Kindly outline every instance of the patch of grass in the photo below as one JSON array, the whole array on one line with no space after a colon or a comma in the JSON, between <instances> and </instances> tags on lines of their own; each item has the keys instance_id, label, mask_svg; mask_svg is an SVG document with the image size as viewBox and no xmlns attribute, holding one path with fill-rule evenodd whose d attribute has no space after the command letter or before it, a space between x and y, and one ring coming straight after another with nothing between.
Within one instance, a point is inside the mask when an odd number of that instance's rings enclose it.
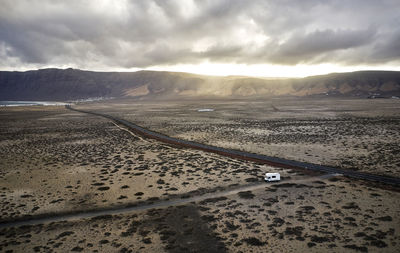
<instances>
[{"instance_id":1,"label":"patch of grass","mask_svg":"<svg viewBox=\"0 0 400 253\"><path fill-rule=\"evenodd\" d=\"M260 181L256 178L246 178L245 181L248 182L257 182Z\"/></svg>"},{"instance_id":2,"label":"patch of grass","mask_svg":"<svg viewBox=\"0 0 400 253\"><path fill-rule=\"evenodd\" d=\"M151 244L152 242L150 238L144 238L142 241L146 244Z\"/></svg>"},{"instance_id":3,"label":"patch of grass","mask_svg":"<svg viewBox=\"0 0 400 253\"><path fill-rule=\"evenodd\" d=\"M316 244L312 242L308 242L307 245L309 248L316 246Z\"/></svg>"},{"instance_id":4,"label":"patch of grass","mask_svg":"<svg viewBox=\"0 0 400 253\"><path fill-rule=\"evenodd\" d=\"M257 246L262 246L267 244L267 242L263 242L258 239L254 237L250 237L248 238L244 238L242 241L246 242L248 245Z\"/></svg>"},{"instance_id":5,"label":"patch of grass","mask_svg":"<svg viewBox=\"0 0 400 253\"><path fill-rule=\"evenodd\" d=\"M204 219L202 220L209 222L215 221L218 219L216 218L212 215L205 215L200 217L202 218L200 219Z\"/></svg>"},{"instance_id":6,"label":"patch of grass","mask_svg":"<svg viewBox=\"0 0 400 253\"><path fill-rule=\"evenodd\" d=\"M377 220L384 221L392 221L393 220L391 216L385 216L377 218Z\"/></svg>"},{"instance_id":7,"label":"patch of grass","mask_svg":"<svg viewBox=\"0 0 400 253\"><path fill-rule=\"evenodd\" d=\"M206 199L200 202L201 206L202 205L209 203L214 203L225 200L228 198L226 197L223 196L219 197Z\"/></svg>"},{"instance_id":8,"label":"patch of grass","mask_svg":"<svg viewBox=\"0 0 400 253\"><path fill-rule=\"evenodd\" d=\"M240 198L247 199L252 199L256 196L250 191L241 191L243 192L239 192L238 194Z\"/></svg>"},{"instance_id":9,"label":"patch of grass","mask_svg":"<svg viewBox=\"0 0 400 253\"><path fill-rule=\"evenodd\" d=\"M84 249L78 246L74 247L71 251L78 252L82 252Z\"/></svg>"},{"instance_id":10,"label":"patch of grass","mask_svg":"<svg viewBox=\"0 0 400 253\"><path fill-rule=\"evenodd\" d=\"M388 246L384 241L380 240L373 240L372 242L371 240L371 245L379 248L384 248Z\"/></svg>"},{"instance_id":11,"label":"patch of grass","mask_svg":"<svg viewBox=\"0 0 400 253\"><path fill-rule=\"evenodd\" d=\"M69 236L75 233L72 231L64 231L66 232L62 232L62 233L58 235L56 239L59 239L63 237Z\"/></svg>"},{"instance_id":12,"label":"patch of grass","mask_svg":"<svg viewBox=\"0 0 400 253\"><path fill-rule=\"evenodd\" d=\"M358 205L354 202L350 202L345 205L341 207L343 208L346 209L360 209Z\"/></svg>"},{"instance_id":13,"label":"patch of grass","mask_svg":"<svg viewBox=\"0 0 400 253\"><path fill-rule=\"evenodd\" d=\"M301 236L302 234L303 229L304 231L304 227L298 226L294 227L286 227L285 234L288 235L292 235Z\"/></svg>"},{"instance_id":14,"label":"patch of grass","mask_svg":"<svg viewBox=\"0 0 400 253\"><path fill-rule=\"evenodd\" d=\"M358 251L364 252L368 252L368 251L367 247L363 246L358 246L354 244L350 244L352 245L345 245L344 248L352 249Z\"/></svg>"},{"instance_id":15,"label":"patch of grass","mask_svg":"<svg viewBox=\"0 0 400 253\"><path fill-rule=\"evenodd\" d=\"M316 236L312 236L311 239L312 242L321 243L332 241L327 237L322 237Z\"/></svg>"}]
</instances>

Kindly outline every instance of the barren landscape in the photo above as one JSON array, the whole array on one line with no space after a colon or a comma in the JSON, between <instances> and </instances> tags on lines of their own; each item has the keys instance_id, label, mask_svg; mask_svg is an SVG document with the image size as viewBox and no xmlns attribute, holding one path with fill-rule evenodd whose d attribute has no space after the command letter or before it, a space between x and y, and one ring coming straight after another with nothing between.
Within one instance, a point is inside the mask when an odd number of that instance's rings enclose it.
<instances>
[{"instance_id":1,"label":"barren landscape","mask_svg":"<svg viewBox=\"0 0 400 253\"><path fill-rule=\"evenodd\" d=\"M179 148L135 135L127 129L101 117L70 111L62 107L28 107L0 108L1 126L0 154L1 222L39 217L48 217L93 210L114 209L178 199L188 199L206 194L227 193L199 201L184 202L161 208L154 208L86 219L78 219L17 227L0 228L0 251L9 252L31 251L40 252L90 251L95 252L155 252L296 252L300 251L319 252L359 251L364 252L397 252L399 248L400 209L397 201L400 196L397 189L373 183L333 176L328 177L237 160L199 151ZM397 134L397 111L382 116L379 110L366 110L367 103L356 101L352 112L328 109L318 110L319 100L304 102L298 107L303 113L296 116L295 108L277 101L252 103L234 102L217 104L213 102L152 103L125 101L114 101L77 105L76 107L118 115L148 128L174 136L190 139L188 131L194 132L193 139L216 145L231 141L231 147L251 148L257 144L270 147L260 139L270 136L281 146L284 140L294 147L296 141L303 144L322 140L323 136L308 133L321 131L323 124L336 129L336 134L327 139L324 147L333 150L336 136L342 133L341 125L347 130L365 125L364 131L354 131L353 143L364 142L369 147L385 141L390 144L384 148L393 153L396 137L383 139L385 130ZM281 172L283 183L263 183L263 174L271 171ZM311 161L306 154L291 152L289 148L278 156ZM387 161L382 163L379 172L396 175L398 166L387 167ZM391 100L380 100L382 111L398 106ZM361 140L360 135L375 127L376 137ZM229 194L229 189L239 189L244 186L256 186L252 189ZM279 149L247 149L253 152L275 150L278 155ZM304 104L311 104L317 109L306 111ZM334 118L339 116L348 119L340 124ZM197 112L202 108L215 108L210 112ZM365 159L359 162L363 164L378 162ZM329 160L320 149L320 157ZM361 170L372 171L367 168L357 167ZM392 160L399 158L394 152ZM341 141L348 141L349 135Z\"/></svg>"},{"instance_id":2,"label":"barren landscape","mask_svg":"<svg viewBox=\"0 0 400 253\"><path fill-rule=\"evenodd\" d=\"M131 121L139 125L170 136L217 146L301 161L398 177L400 173L399 169L400 161L398 140L400 139L400 100L396 99L320 98L298 98L284 97L256 101L236 100L225 100L185 101L175 102L167 101L153 102L149 101L135 102L127 99L117 102L113 101L109 103L78 105L77 108L111 114ZM214 111L205 112L197 111L203 108L210 108Z\"/></svg>"},{"instance_id":3,"label":"barren landscape","mask_svg":"<svg viewBox=\"0 0 400 253\"><path fill-rule=\"evenodd\" d=\"M400 253L400 0L370 1L274 0L231 1L227 0L65 1L44 0L36 1L1 0L0 15L0 253L53 252L110 252L237 253L266 252L299 253L303 252Z\"/></svg>"}]
</instances>

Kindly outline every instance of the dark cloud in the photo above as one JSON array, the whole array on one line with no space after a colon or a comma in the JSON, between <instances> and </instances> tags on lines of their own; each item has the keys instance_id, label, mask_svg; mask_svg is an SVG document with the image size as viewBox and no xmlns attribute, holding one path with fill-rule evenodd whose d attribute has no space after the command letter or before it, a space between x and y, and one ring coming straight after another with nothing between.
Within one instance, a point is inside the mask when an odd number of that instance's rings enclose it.
<instances>
[{"instance_id":1,"label":"dark cloud","mask_svg":"<svg viewBox=\"0 0 400 253\"><path fill-rule=\"evenodd\" d=\"M399 60L400 58L400 27L395 28L390 34L386 36L385 40L381 40L381 38L375 45L374 51L373 49L372 51L372 57L370 57L376 61L380 61Z\"/></svg>"},{"instance_id":2,"label":"dark cloud","mask_svg":"<svg viewBox=\"0 0 400 253\"><path fill-rule=\"evenodd\" d=\"M342 50L353 49L369 44L373 38L376 32L372 29L362 30L333 30L329 29L324 31L317 30L311 33L303 35L304 34L297 34L289 38L285 43L276 46L277 52L273 53L270 57L272 61L285 64L296 64L302 62L318 62L326 60L326 55L333 54L338 51Z\"/></svg>"},{"instance_id":3,"label":"dark cloud","mask_svg":"<svg viewBox=\"0 0 400 253\"><path fill-rule=\"evenodd\" d=\"M55 1L3 0L0 10L0 68L11 68L21 65L69 65L83 68L132 67L148 67L158 65L170 65L186 63L194 64L205 60L222 63L272 63L293 65L300 63L308 64L321 62L344 64L383 64L400 62L399 48L400 30L400 2L396 0L381 1L367 0L342 1L292 0L272 1L216 0L202 1L198 0L96 1Z\"/></svg>"}]
</instances>

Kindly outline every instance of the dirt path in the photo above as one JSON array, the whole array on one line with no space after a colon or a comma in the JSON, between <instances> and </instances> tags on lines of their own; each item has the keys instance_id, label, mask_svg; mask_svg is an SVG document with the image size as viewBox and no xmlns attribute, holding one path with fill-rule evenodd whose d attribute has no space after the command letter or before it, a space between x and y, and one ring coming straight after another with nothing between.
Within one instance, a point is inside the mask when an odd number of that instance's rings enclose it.
<instances>
[{"instance_id":1,"label":"dirt path","mask_svg":"<svg viewBox=\"0 0 400 253\"><path fill-rule=\"evenodd\" d=\"M75 213L65 214L62 213L58 214L49 214L48 217L42 217L46 215L42 215L39 217L34 217L25 220L0 223L0 229L11 227L25 226L64 221L68 221L91 218L108 215L112 215L121 214L138 211L145 211L154 208L163 208L165 207L182 205L193 202L199 202L205 200L217 198L236 194L245 191L250 191L269 187L276 185L291 183L305 183L323 179L326 179L340 175L338 174L327 174L325 175L310 177L299 179L294 179L284 180L280 182L268 183L259 183L234 187L232 188L196 196L187 197L184 195L179 198L170 199L147 203L143 203L126 207L115 207L108 209L83 211Z\"/></svg>"}]
</instances>

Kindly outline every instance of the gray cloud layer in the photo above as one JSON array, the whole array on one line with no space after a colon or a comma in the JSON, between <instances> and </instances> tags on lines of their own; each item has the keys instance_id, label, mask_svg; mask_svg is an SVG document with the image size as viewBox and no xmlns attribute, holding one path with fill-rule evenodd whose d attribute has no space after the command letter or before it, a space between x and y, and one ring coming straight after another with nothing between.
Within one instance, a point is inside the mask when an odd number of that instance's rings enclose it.
<instances>
[{"instance_id":1,"label":"gray cloud layer","mask_svg":"<svg viewBox=\"0 0 400 253\"><path fill-rule=\"evenodd\" d=\"M298 64L335 63L346 65L367 65L393 63L400 64L400 0L356 0L352 1L330 0L283 0L279 1L213 0L206 1L194 0L166 0L108 1L2 0L0 11L0 68L13 68L23 64L52 65L70 65L83 68L115 68L148 67L156 65L170 65L182 63L196 63L206 60L222 63L272 63L292 65Z\"/></svg>"}]
</instances>

